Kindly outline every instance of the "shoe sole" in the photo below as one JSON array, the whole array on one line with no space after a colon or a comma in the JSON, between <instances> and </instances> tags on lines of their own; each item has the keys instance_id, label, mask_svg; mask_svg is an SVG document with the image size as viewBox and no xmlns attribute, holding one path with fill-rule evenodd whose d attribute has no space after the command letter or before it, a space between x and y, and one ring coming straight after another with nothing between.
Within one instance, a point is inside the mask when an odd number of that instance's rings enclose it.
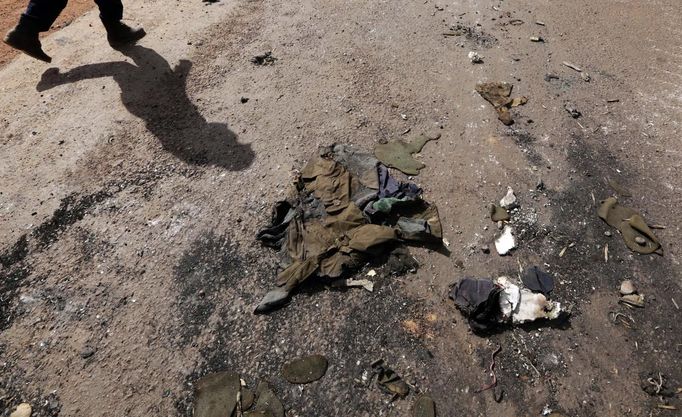
<instances>
[{"instance_id":1,"label":"shoe sole","mask_svg":"<svg viewBox=\"0 0 682 417\"><path fill-rule=\"evenodd\" d=\"M33 58L47 63L51 63L51 58L41 50L42 54L32 52L12 43L8 38L4 38L2 43L4 43L12 48L21 52Z\"/></svg>"}]
</instances>

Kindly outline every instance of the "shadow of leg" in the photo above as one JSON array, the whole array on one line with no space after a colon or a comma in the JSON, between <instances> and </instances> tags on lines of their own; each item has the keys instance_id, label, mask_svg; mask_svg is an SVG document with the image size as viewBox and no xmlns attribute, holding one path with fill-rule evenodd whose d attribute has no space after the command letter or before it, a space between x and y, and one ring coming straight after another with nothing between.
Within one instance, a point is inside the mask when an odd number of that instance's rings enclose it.
<instances>
[{"instance_id":1,"label":"shadow of leg","mask_svg":"<svg viewBox=\"0 0 682 417\"><path fill-rule=\"evenodd\" d=\"M123 61L85 65L61 74L57 68L47 69L37 86L38 91L43 91L62 84L88 79L112 76L120 86L122 103L130 113L142 119L150 132L159 139L164 149L172 153L181 160L191 164L219 166L229 170L243 170L253 162L255 155L250 145L238 143L237 135L224 123L208 123L188 97L185 82L192 64L188 61L181 61L173 70L167 61L152 49L139 46L132 46L121 51L127 56L133 59L134 64Z\"/></svg>"}]
</instances>

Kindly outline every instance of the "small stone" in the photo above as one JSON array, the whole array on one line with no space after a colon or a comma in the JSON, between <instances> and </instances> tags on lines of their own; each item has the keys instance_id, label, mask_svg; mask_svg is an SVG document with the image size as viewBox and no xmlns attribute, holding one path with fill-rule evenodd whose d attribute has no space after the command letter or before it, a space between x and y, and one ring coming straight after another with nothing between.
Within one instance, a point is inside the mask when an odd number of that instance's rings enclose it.
<instances>
[{"instance_id":1,"label":"small stone","mask_svg":"<svg viewBox=\"0 0 682 417\"><path fill-rule=\"evenodd\" d=\"M536 184L536 188L538 191L542 191L545 190L546 187L542 179L539 179L537 183Z\"/></svg>"},{"instance_id":2,"label":"small stone","mask_svg":"<svg viewBox=\"0 0 682 417\"><path fill-rule=\"evenodd\" d=\"M628 295L632 294L636 292L636 288L631 280L625 280L621 283L620 288L620 294L623 295Z\"/></svg>"},{"instance_id":3,"label":"small stone","mask_svg":"<svg viewBox=\"0 0 682 417\"><path fill-rule=\"evenodd\" d=\"M607 230L607 231L604 232L604 234L606 237L610 237L612 236L612 232Z\"/></svg>"},{"instance_id":4,"label":"small stone","mask_svg":"<svg viewBox=\"0 0 682 417\"><path fill-rule=\"evenodd\" d=\"M327 359L321 355L313 355L295 360L283 366L282 371L283 377L288 381L294 384L303 384L312 382L322 378L326 372L328 364Z\"/></svg>"},{"instance_id":5,"label":"small stone","mask_svg":"<svg viewBox=\"0 0 682 417\"><path fill-rule=\"evenodd\" d=\"M533 42L544 42L544 39L541 37L537 36L533 36L529 39Z\"/></svg>"},{"instance_id":6,"label":"small stone","mask_svg":"<svg viewBox=\"0 0 682 417\"><path fill-rule=\"evenodd\" d=\"M86 346L81 350L80 354L81 358L86 359L94 355L95 353L95 349L91 346Z\"/></svg>"},{"instance_id":7,"label":"small stone","mask_svg":"<svg viewBox=\"0 0 682 417\"><path fill-rule=\"evenodd\" d=\"M413 417L436 417L436 410L435 403L431 397L427 395L423 395L418 398L413 407Z\"/></svg>"},{"instance_id":8,"label":"small stone","mask_svg":"<svg viewBox=\"0 0 682 417\"><path fill-rule=\"evenodd\" d=\"M27 403L20 403L16 408L9 416L10 417L30 417L32 413L32 407Z\"/></svg>"},{"instance_id":9,"label":"small stone","mask_svg":"<svg viewBox=\"0 0 682 417\"><path fill-rule=\"evenodd\" d=\"M514 190L510 187L509 188L508 186L507 193L500 201L500 206L501 206L506 209L511 209L517 207L518 207L517 200L516 195L515 197Z\"/></svg>"},{"instance_id":10,"label":"small stone","mask_svg":"<svg viewBox=\"0 0 682 417\"><path fill-rule=\"evenodd\" d=\"M249 98L247 97L243 97L243 95L240 99L240 102L243 104L248 102L249 100Z\"/></svg>"},{"instance_id":11,"label":"small stone","mask_svg":"<svg viewBox=\"0 0 682 417\"><path fill-rule=\"evenodd\" d=\"M472 63L476 64L483 63L483 56L474 51L470 51L468 54L468 57Z\"/></svg>"},{"instance_id":12,"label":"small stone","mask_svg":"<svg viewBox=\"0 0 682 417\"><path fill-rule=\"evenodd\" d=\"M591 78L589 74L586 72L581 72L580 75L584 82L590 82Z\"/></svg>"},{"instance_id":13,"label":"small stone","mask_svg":"<svg viewBox=\"0 0 682 417\"><path fill-rule=\"evenodd\" d=\"M490 247L488 245L484 245L481 247L481 251L485 254L489 254L490 252Z\"/></svg>"},{"instance_id":14,"label":"small stone","mask_svg":"<svg viewBox=\"0 0 682 417\"><path fill-rule=\"evenodd\" d=\"M564 106L565 110L574 118L579 118L581 115L581 113L574 104L570 102L566 102Z\"/></svg>"},{"instance_id":15,"label":"small stone","mask_svg":"<svg viewBox=\"0 0 682 417\"><path fill-rule=\"evenodd\" d=\"M647 241L643 237L639 236L636 236L634 239L634 240L638 245L642 246L646 245Z\"/></svg>"}]
</instances>

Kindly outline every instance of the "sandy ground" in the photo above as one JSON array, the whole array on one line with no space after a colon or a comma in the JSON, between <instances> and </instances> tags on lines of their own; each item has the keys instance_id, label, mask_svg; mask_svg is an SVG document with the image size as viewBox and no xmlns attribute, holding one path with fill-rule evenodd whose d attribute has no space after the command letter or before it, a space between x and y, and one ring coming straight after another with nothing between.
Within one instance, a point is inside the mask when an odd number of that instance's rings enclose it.
<instances>
[{"instance_id":1,"label":"sandy ground","mask_svg":"<svg viewBox=\"0 0 682 417\"><path fill-rule=\"evenodd\" d=\"M682 407L679 397L663 399L645 393L640 384L658 373L672 390L682 385L680 305L682 301L678 214L682 202L679 135L682 118L682 13L677 0L515 1L296 1L224 0L217 3L128 0L125 18L141 23L149 33L139 46L121 53L108 48L94 10L45 38L44 47L55 58L51 67L20 55L0 70L0 320L0 415L7 416L19 402L30 402L36 416L192 416L193 382L203 374L227 368L239 372L249 385L268 380L291 416L408 416L419 391L434 397L441 416L539 416L546 407L566 416L666 416L680 412L657 406ZM375 292L330 290L319 284L302 289L287 307L268 315L253 316L252 309L275 280L276 256L253 241L256 230L268 220L271 203L282 197L293 176L322 144L347 143L370 151L375 143L397 139L406 132L439 131L443 138L426 146L420 157L427 166L415 180L439 207L450 254L412 247L421 268L415 273L395 278L379 265ZM572 318L561 327L544 323L505 329L484 338L471 333L465 320L446 295L450 285L465 276L496 277L530 265L540 265L557 277L553 297L572 307ZM651 223L666 226L655 231L664 244L664 256L635 256L595 213L599 201L615 193L608 180L630 190L621 202L640 211ZM508 185L516 190L522 207L514 222L520 247L509 257L481 252L497 232L485 206L502 198ZM517 123L506 128L473 89L479 81L507 81L530 102L513 110ZM356 382L374 359L382 357L414 387L408 398L392 402L375 386ZM280 375L282 363L309 352L327 355L331 366L323 380L302 387L289 384ZM619 282L631 278L645 296L646 308L631 310L617 303ZM490 357L496 348L497 391L474 392L489 381ZM270 49L278 59L272 66L254 66L249 58ZM631 328L610 321L609 312L624 312L635 321ZM591 74L589 83L561 62L570 61ZM444 36L456 24L468 29L469 36ZM569 100L583 113L575 120L563 108ZM470 50L484 55L484 63L475 65L466 58Z\"/></svg>"}]
</instances>

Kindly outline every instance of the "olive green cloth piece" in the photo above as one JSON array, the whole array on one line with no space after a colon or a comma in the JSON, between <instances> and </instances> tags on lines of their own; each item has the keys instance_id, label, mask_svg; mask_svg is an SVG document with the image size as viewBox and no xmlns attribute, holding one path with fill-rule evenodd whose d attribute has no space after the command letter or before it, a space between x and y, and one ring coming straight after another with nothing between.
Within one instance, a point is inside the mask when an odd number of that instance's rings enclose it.
<instances>
[{"instance_id":1,"label":"olive green cloth piece","mask_svg":"<svg viewBox=\"0 0 682 417\"><path fill-rule=\"evenodd\" d=\"M225 371L211 374L204 376L196 382L195 395L195 417L231 417L237 405L241 387L240 378L237 373Z\"/></svg>"},{"instance_id":2,"label":"olive green cloth piece","mask_svg":"<svg viewBox=\"0 0 682 417\"><path fill-rule=\"evenodd\" d=\"M436 417L436 408L434 400L430 396L426 395L423 395L418 398L413 407L413 417Z\"/></svg>"},{"instance_id":3,"label":"olive green cloth piece","mask_svg":"<svg viewBox=\"0 0 682 417\"><path fill-rule=\"evenodd\" d=\"M498 206L494 204L491 204L489 208L491 219L491 220L495 222L502 221L508 221L510 218L510 216L506 209L502 207Z\"/></svg>"},{"instance_id":4,"label":"olive green cloth piece","mask_svg":"<svg viewBox=\"0 0 682 417\"><path fill-rule=\"evenodd\" d=\"M598 210L598 216L611 226L619 230L628 248L636 252L643 254L649 254L654 253L663 254L660 242L650 229L641 215L634 210L620 205L615 197L610 197L603 201ZM638 244L637 239L641 237L643 244Z\"/></svg>"},{"instance_id":5,"label":"olive green cloth piece","mask_svg":"<svg viewBox=\"0 0 682 417\"><path fill-rule=\"evenodd\" d=\"M307 165L301 172L301 177L305 183L305 188L313 193L316 198L323 202L328 213L338 212L344 209L350 201L351 193L351 177L349 172L340 164L335 161L322 158L316 158Z\"/></svg>"},{"instance_id":6,"label":"olive green cloth piece","mask_svg":"<svg viewBox=\"0 0 682 417\"><path fill-rule=\"evenodd\" d=\"M398 140L385 144L377 144L374 150L376 158L388 167L395 168L408 175L418 175L420 170L426 166L415 159L412 155L421 151L428 141L436 140L440 138L440 134L433 136L429 136L422 134L410 142L406 142L402 140Z\"/></svg>"},{"instance_id":7,"label":"olive green cloth piece","mask_svg":"<svg viewBox=\"0 0 682 417\"><path fill-rule=\"evenodd\" d=\"M296 359L284 365L282 369L282 376L291 383L296 384L306 384L320 379L325 375L328 365L327 359L321 355L312 355L302 358Z\"/></svg>"}]
</instances>

